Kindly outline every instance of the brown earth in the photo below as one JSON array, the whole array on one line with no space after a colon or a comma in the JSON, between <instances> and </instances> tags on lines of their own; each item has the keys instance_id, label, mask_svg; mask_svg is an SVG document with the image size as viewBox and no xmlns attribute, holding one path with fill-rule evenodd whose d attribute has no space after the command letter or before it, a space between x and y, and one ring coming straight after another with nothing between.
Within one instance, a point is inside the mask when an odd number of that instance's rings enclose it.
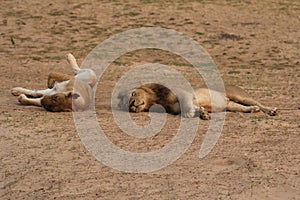
<instances>
[{"instance_id":1,"label":"brown earth","mask_svg":"<svg viewBox=\"0 0 300 200\"><path fill-rule=\"evenodd\" d=\"M300 100L300 4L298 0L255 0L241 1L237 0L163 1L146 0L140 1L57 1L15 1L1 0L0 23L1 86L0 93L0 199L300 199ZM195 40L207 50L217 64L225 82L241 86L262 103L279 108L279 116L271 117L258 113L246 114L228 113L223 131L213 151L203 159L199 159L198 154L209 123L201 120L196 137L191 146L178 160L161 170L149 173L127 173L115 170L100 163L86 150L75 129L72 113L51 113L39 108L21 106L10 93L11 87L45 88L47 74L52 71L72 73L63 55L72 51L80 63L96 45L113 35L123 31L146 26L162 27L176 30ZM127 150L142 152L158 149L168 143L176 134L180 118L176 116L168 116L168 121L161 133L147 140L133 138L124 133L115 125L110 110L110 95L115 84L125 71L133 67L146 62L159 62L173 67L184 74L194 87L200 85L192 67L182 59L169 53L152 50L140 50L126 55L115 61L103 76L97 90L96 107L98 118L109 139L119 146ZM148 114L131 115L139 123L149 123Z\"/></svg>"}]
</instances>

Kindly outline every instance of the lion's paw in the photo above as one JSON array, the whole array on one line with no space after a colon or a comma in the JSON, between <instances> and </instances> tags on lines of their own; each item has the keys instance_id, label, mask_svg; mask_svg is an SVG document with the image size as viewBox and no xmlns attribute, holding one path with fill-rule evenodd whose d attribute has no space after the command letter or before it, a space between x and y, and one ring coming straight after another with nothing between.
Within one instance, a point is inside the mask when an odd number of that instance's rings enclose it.
<instances>
[{"instance_id":1,"label":"lion's paw","mask_svg":"<svg viewBox=\"0 0 300 200\"><path fill-rule=\"evenodd\" d=\"M252 113L261 111L259 110L261 109L257 106L249 106L249 111Z\"/></svg>"},{"instance_id":2,"label":"lion's paw","mask_svg":"<svg viewBox=\"0 0 300 200\"><path fill-rule=\"evenodd\" d=\"M211 117L207 111L202 107L200 107L199 110L199 117L203 120L210 120L211 118Z\"/></svg>"},{"instance_id":3,"label":"lion's paw","mask_svg":"<svg viewBox=\"0 0 300 200\"><path fill-rule=\"evenodd\" d=\"M15 96L18 96L22 94L21 90L23 89L20 87L16 87L12 89L11 90L11 94Z\"/></svg>"},{"instance_id":4,"label":"lion's paw","mask_svg":"<svg viewBox=\"0 0 300 200\"><path fill-rule=\"evenodd\" d=\"M21 104L26 105L27 105L27 98L25 94L20 94L18 98L18 100Z\"/></svg>"},{"instance_id":5,"label":"lion's paw","mask_svg":"<svg viewBox=\"0 0 300 200\"><path fill-rule=\"evenodd\" d=\"M271 116L275 116L279 113L277 113L277 108L273 108L269 110L265 113Z\"/></svg>"},{"instance_id":6,"label":"lion's paw","mask_svg":"<svg viewBox=\"0 0 300 200\"><path fill-rule=\"evenodd\" d=\"M52 89L53 88L55 84L55 80L53 79L49 79L47 85L49 89Z\"/></svg>"}]
</instances>

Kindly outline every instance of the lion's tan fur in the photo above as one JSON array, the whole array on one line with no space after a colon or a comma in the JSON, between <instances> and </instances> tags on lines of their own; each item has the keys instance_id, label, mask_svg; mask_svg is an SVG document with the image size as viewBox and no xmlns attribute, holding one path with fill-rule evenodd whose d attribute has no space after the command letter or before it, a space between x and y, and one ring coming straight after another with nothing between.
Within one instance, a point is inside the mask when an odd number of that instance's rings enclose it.
<instances>
[{"instance_id":1,"label":"lion's tan fur","mask_svg":"<svg viewBox=\"0 0 300 200\"><path fill-rule=\"evenodd\" d=\"M206 111L211 112L229 111L238 112L255 112L262 111L271 116L276 115L276 108L271 108L263 105L257 101L250 97L248 93L241 88L237 86L226 86L226 93L218 92L220 91L210 90L206 88L199 88L195 90L195 97L190 96L187 98L183 98L188 95L185 91L176 96L171 90L164 86L159 84L149 83L138 87L133 91L129 101L129 111L134 112L140 112L149 111L150 107L155 104L159 104L165 108L168 113L174 114L178 114L183 112L185 116L192 118L193 112L200 112L198 113L200 117L205 119L209 118ZM183 101L179 101L179 98L184 99ZM185 105L180 106L179 102ZM180 110L183 108L185 110ZM194 113L195 116L197 113Z\"/></svg>"},{"instance_id":2,"label":"lion's tan fur","mask_svg":"<svg viewBox=\"0 0 300 200\"><path fill-rule=\"evenodd\" d=\"M52 73L49 73L48 77L47 86L49 88L53 88L56 81L57 82L61 82L66 81L72 79L72 76L64 74L54 72L50 72Z\"/></svg>"},{"instance_id":3,"label":"lion's tan fur","mask_svg":"<svg viewBox=\"0 0 300 200\"><path fill-rule=\"evenodd\" d=\"M92 89L96 82L96 75L92 70L88 69L81 69L79 68L73 55L71 54L67 54L67 59L73 69L75 73L75 76L72 76L60 73L53 72L48 75L48 79L47 83L48 89L42 90L31 90L19 87L13 88L11 91L12 94L18 97L19 102L24 105L31 105L44 107L46 110L56 112L62 111L83 110L87 109L89 107L92 97L93 89Z\"/></svg>"},{"instance_id":4,"label":"lion's tan fur","mask_svg":"<svg viewBox=\"0 0 300 200\"><path fill-rule=\"evenodd\" d=\"M180 110L177 98L173 92L167 88L161 85L155 84L147 84L139 87L135 89L135 92L130 99L129 105L133 104L138 105L145 103L144 104L142 112L143 111L147 111L155 104L159 104L163 106L166 110L168 113L179 114ZM134 110L134 106L130 108Z\"/></svg>"}]
</instances>

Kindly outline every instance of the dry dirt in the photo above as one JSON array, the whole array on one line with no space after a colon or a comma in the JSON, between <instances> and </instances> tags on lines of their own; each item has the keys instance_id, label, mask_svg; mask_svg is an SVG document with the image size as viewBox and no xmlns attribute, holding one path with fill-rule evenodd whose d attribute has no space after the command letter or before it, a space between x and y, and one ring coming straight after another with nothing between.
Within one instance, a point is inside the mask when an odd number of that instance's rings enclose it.
<instances>
[{"instance_id":1,"label":"dry dirt","mask_svg":"<svg viewBox=\"0 0 300 200\"><path fill-rule=\"evenodd\" d=\"M0 199L249 199L300 199L300 100L300 4L298 0L260 0L174 1L153 0L131 1L105 1L87 0L79 2L74 0L62 1L36 1L2 0L0 14L0 54L1 58L0 119ZM10 93L11 87L45 88L47 75L51 71L72 73L64 57L65 53L72 52L80 63L96 45L113 35L123 31L146 26L162 27L176 30L195 40L209 52L219 69L225 82L238 85L246 89L250 94L263 103L279 108L279 116L271 117L258 113L246 114L228 113L223 131L213 151L203 159L198 159L198 153L208 126L209 122L201 121L194 141L189 149L176 161L162 170L149 173L126 173L112 169L97 161L84 147L75 129L72 113L50 113L40 108L21 106ZM168 116L168 122L160 134L145 141L128 136L116 127L110 111L110 95L115 84L125 71L137 65L148 62L159 62L173 67L184 74L194 87L201 83L195 77L193 68L183 60L171 54L154 50L144 50L126 55L114 62L103 76L97 90L96 106L98 118L111 141L124 149L140 152L157 149L168 143L176 133L180 119L178 116ZM148 114L137 114L132 117L139 123L149 122Z\"/></svg>"}]
</instances>

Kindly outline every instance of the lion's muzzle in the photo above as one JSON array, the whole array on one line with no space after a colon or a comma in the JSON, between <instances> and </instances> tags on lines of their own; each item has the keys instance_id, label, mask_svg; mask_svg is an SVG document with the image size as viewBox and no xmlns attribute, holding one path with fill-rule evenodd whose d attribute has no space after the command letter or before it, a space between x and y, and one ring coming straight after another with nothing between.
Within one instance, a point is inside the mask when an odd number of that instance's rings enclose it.
<instances>
[{"instance_id":1,"label":"lion's muzzle","mask_svg":"<svg viewBox=\"0 0 300 200\"><path fill-rule=\"evenodd\" d=\"M146 104L143 102L139 104L138 103L137 105L135 100L131 100L129 106L129 110L130 112L134 112L138 113L136 112L142 112L143 110L143 106Z\"/></svg>"}]
</instances>

